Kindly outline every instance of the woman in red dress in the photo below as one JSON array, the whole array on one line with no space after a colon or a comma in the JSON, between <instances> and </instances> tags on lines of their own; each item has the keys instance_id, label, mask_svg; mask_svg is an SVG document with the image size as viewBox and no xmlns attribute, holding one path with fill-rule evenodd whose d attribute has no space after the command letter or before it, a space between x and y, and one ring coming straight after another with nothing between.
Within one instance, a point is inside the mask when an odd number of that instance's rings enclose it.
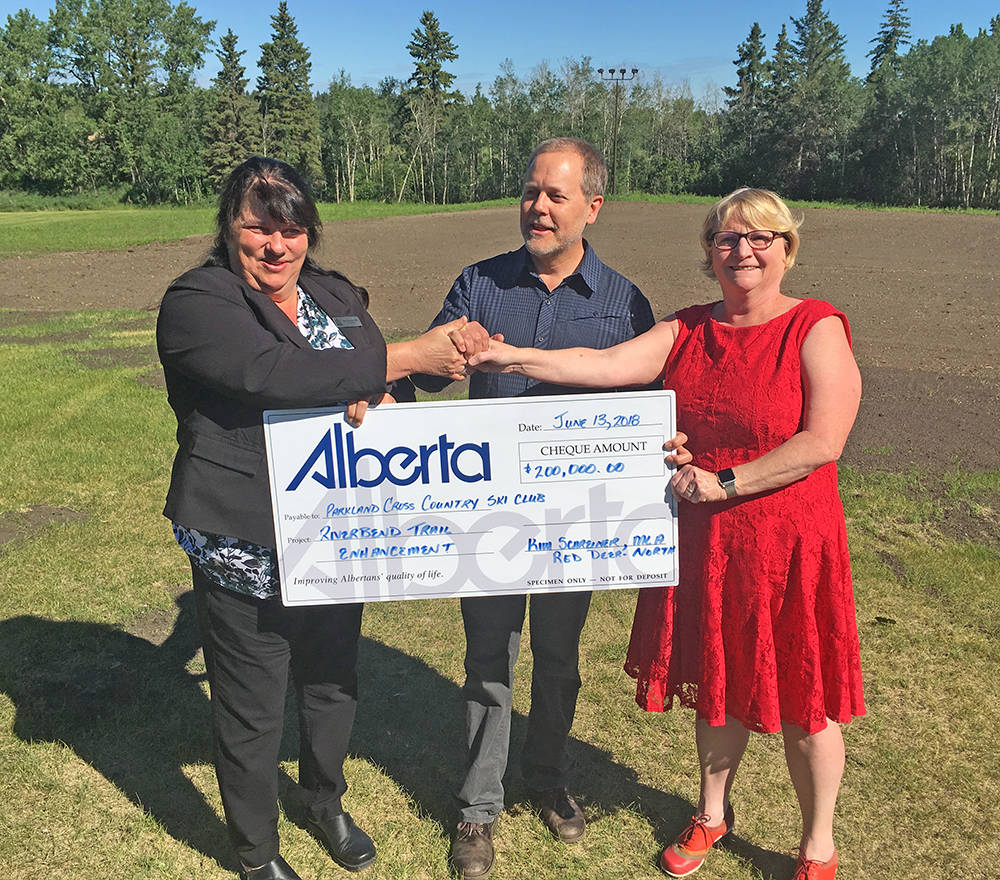
<instances>
[{"instance_id":1,"label":"woman in red dress","mask_svg":"<svg viewBox=\"0 0 1000 880\"><path fill-rule=\"evenodd\" d=\"M799 245L798 224L778 195L762 189L740 189L714 204L703 226L704 271L719 282L722 300L677 311L641 336L610 349L546 351L513 348L497 342L469 362L481 369L502 369L561 384L642 385L659 376L677 395L677 423L688 432L691 462L680 466L670 481L673 493L685 504L679 517L680 584L640 591L625 670L638 680L637 703L649 712L671 707L674 699L696 711L696 739L701 769L701 791L695 815L659 861L668 875L681 878L698 870L711 847L734 828L730 791L751 731L781 732L789 770L803 819L795 880L832 880L837 869L832 820L845 759L840 724L864 713L857 632L843 510L838 493L836 464L858 411L861 387L846 317L825 301L792 299L781 292L782 276L793 266Z\"/></svg>"}]
</instances>

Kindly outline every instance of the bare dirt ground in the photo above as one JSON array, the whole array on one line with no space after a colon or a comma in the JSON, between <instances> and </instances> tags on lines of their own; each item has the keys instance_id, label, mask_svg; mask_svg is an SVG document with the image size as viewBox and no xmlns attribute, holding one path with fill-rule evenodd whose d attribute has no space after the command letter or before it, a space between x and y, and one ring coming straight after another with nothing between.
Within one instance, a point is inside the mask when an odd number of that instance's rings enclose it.
<instances>
[{"instance_id":1,"label":"bare dirt ground","mask_svg":"<svg viewBox=\"0 0 1000 880\"><path fill-rule=\"evenodd\" d=\"M1000 217L835 210L806 210L799 263L784 281L787 294L827 299L848 314L865 384L863 405L843 460L866 469L901 471L913 466L930 473L959 466L967 469L1000 468L1000 301L997 290ZM463 265L520 246L515 207L460 213L328 223L318 257L370 289L373 315L387 335L401 336L424 330ZM0 309L0 328L40 320L41 313L85 309L146 309L152 312L170 280L202 259L210 240L196 236L179 242L138 247L117 253L87 252L0 260L0 270L8 281L0 290ZM635 281L650 299L658 316L685 305L717 299L717 285L699 273L697 237L706 208L700 206L608 203L588 237L603 260ZM93 368L115 363L116 349L88 353ZM149 346L126 356L148 359L154 377L155 352ZM22 341L7 334L3 341Z\"/></svg>"}]
</instances>

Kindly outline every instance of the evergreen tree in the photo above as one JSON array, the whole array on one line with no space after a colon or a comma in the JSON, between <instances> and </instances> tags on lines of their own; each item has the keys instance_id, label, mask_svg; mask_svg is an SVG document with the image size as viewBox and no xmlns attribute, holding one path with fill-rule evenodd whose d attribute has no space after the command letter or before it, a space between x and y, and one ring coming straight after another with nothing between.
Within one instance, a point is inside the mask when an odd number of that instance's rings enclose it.
<instances>
[{"instance_id":1,"label":"evergreen tree","mask_svg":"<svg viewBox=\"0 0 1000 880\"><path fill-rule=\"evenodd\" d=\"M458 58L457 48L449 33L441 29L439 21L430 10L425 10L421 16L419 25L411 34L411 40L406 47L414 62L414 71L408 82L412 86L408 95L409 117L407 131L412 156L400 192L400 198L412 172L416 171L412 183L421 200L437 202L439 190L443 201L447 183L440 177L437 160L439 151L438 134L443 124L448 89L454 80L454 75L443 69L444 63Z\"/></svg>"},{"instance_id":2,"label":"evergreen tree","mask_svg":"<svg viewBox=\"0 0 1000 880\"><path fill-rule=\"evenodd\" d=\"M846 42L838 27L828 16L821 0L808 0L805 15L792 21L796 35L792 43L796 79L791 98L788 132L791 151L785 153L787 188L796 195L817 198L836 197L840 191L846 169L848 137L860 107L860 85L852 81L843 50Z\"/></svg>"},{"instance_id":3,"label":"evergreen tree","mask_svg":"<svg viewBox=\"0 0 1000 880\"><path fill-rule=\"evenodd\" d=\"M889 202L899 197L908 187L901 149L903 133L900 123L903 107L899 70L901 65L900 46L909 43L909 22L902 0L890 0L879 34L869 42L876 45L867 55L872 59L871 68L866 82L865 109L855 135L856 151L859 156L856 187L863 198L880 203Z\"/></svg>"},{"instance_id":4,"label":"evergreen tree","mask_svg":"<svg viewBox=\"0 0 1000 880\"><path fill-rule=\"evenodd\" d=\"M772 59L768 66L770 85L778 97L787 97L794 83L796 75L794 52L792 45L788 38L787 25L783 24L772 55Z\"/></svg>"},{"instance_id":5,"label":"evergreen tree","mask_svg":"<svg viewBox=\"0 0 1000 880\"><path fill-rule=\"evenodd\" d=\"M738 182L757 179L758 175L758 162L755 154L759 147L760 136L765 127L766 121L762 112L768 80L768 68L763 33L758 23L754 22L746 40L738 45L738 58L733 62L737 69L737 86L723 88L727 98L728 112L725 119L726 139L726 155L723 162L725 174Z\"/></svg>"},{"instance_id":6,"label":"evergreen tree","mask_svg":"<svg viewBox=\"0 0 1000 880\"><path fill-rule=\"evenodd\" d=\"M823 7L823 0L807 0L806 14L800 18L790 18L796 30L796 36L792 43L798 74L802 79L807 80L829 72L833 68L846 68L843 52L846 41L835 23L831 20Z\"/></svg>"},{"instance_id":7,"label":"evergreen tree","mask_svg":"<svg viewBox=\"0 0 1000 880\"><path fill-rule=\"evenodd\" d=\"M261 119L261 148L264 153L289 163L304 175L318 193L324 189L318 114L311 92L310 82L311 64L309 51L298 38L298 30L285 1L281 0L276 14L271 17L272 28L271 41L262 44L258 66L261 72L257 80L257 97Z\"/></svg>"},{"instance_id":8,"label":"evergreen tree","mask_svg":"<svg viewBox=\"0 0 1000 880\"><path fill-rule=\"evenodd\" d=\"M910 43L909 20L903 0L889 0L889 5L884 15L882 26L877 36L870 41L875 47L866 54L872 59L869 79L879 70L887 65L893 72L897 72L900 57L899 48Z\"/></svg>"},{"instance_id":9,"label":"evergreen tree","mask_svg":"<svg viewBox=\"0 0 1000 880\"><path fill-rule=\"evenodd\" d=\"M411 40L406 47L414 62L414 72L408 81L419 95L430 94L436 104L442 100L455 78L453 74L443 69L444 63L458 59L457 48L450 34L442 29L436 16L429 10L425 10L421 16L419 26L411 32Z\"/></svg>"},{"instance_id":10,"label":"evergreen tree","mask_svg":"<svg viewBox=\"0 0 1000 880\"><path fill-rule=\"evenodd\" d=\"M737 108L743 110L756 108L760 99L760 94L766 83L768 75L768 68L765 61L766 51L763 40L765 36L758 22L754 22L746 40L738 45L738 57L733 63L737 68L738 81L736 87L725 87L724 91L727 96L727 104L730 109Z\"/></svg>"},{"instance_id":11,"label":"evergreen tree","mask_svg":"<svg viewBox=\"0 0 1000 880\"><path fill-rule=\"evenodd\" d=\"M259 119L256 106L246 91L248 83L241 60L245 52L237 49L237 37L230 28L220 40L217 56L222 67L213 79L209 100L209 110L206 122L204 157L209 180L217 186L232 168L256 152L258 145Z\"/></svg>"},{"instance_id":12,"label":"evergreen tree","mask_svg":"<svg viewBox=\"0 0 1000 880\"><path fill-rule=\"evenodd\" d=\"M783 24L773 48L771 58L766 64L766 82L760 97L760 113L761 119L757 151L760 161L756 167L746 167L751 164L739 156L732 157L731 171L742 172L731 182L735 184L757 181L764 185L784 189L789 175L784 171L790 163L787 157L795 151L790 144L794 122L794 111L791 106L797 80L794 50L788 36L787 25Z\"/></svg>"},{"instance_id":13,"label":"evergreen tree","mask_svg":"<svg viewBox=\"0 0 1000 880\"><path fill-rule=\"evenodd\" d=\"M260 111L246 94L247 78L236 37L229 31L219 42L220 71L207 90L193 83L212 28L183 0L57 0L47 23L23 9L0 22L0 187L53 194L117 187L131 200L182 201L197 197L250 152L264 149L258 138L267 130L267 151L291 162L337 198L461 200L515 195L530 150L544 134L570 133L605 144L613 122L607 84L599 80L589 58L566 60L556 74L543 62L522 80L507 61L492 86L467 97L451 92L454 79L442 68L458 51L432 14L425 12L407 48L416 52L414 74L406 83L388 78L376 88L354 88L346 72L315 100L309 90L309 58L284 3L277 9L272 40L261 47ZM651 192L720 193L742 183L775 187L791 196L866 199L882 203L1000 207L1000 15L972 38L958 25L942 36L910 45L909 20L902 0L883 0L887 8L869 56L873 67L863 83L849 75L842 36L819 0L809 0L802 16L782 27L769 59L758 23L737 47L735 87L694 99L688 90L654 80L632 83L620 134L618 169L626 187Z\"/></svg>"}]
</instances>

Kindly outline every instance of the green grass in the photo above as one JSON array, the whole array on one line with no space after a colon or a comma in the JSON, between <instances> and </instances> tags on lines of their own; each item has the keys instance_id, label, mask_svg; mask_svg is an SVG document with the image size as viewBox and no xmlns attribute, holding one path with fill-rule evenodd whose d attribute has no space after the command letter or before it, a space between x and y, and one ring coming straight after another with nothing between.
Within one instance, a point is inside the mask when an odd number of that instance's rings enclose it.
<instances>
[{"instance_id":1,"label":"green grass","mask_svg":"<svg viewBox=\"0 0 1000 880\"><path fill-rule=\"evenodd\" d=\"M123 191L107 190L69 195L51 196L19 191L0 190L0 212L17 211L89 210L116 207L120 207L123 201Z\"/></svg>"},{"instance_id":2,"label":"green grass","mask_svg":"<svg viewBox=\"0 0 1000 880\"><path fill-rule=\"evenodd\" d=\"M11 880L113 877L119 880L233 877L210 752L206 690L191 617L187 565L160 513L174 446L174 422L161 390L137 382L152 371L153 317L146 312L75 313L0 330L0 523L5 528L39 505L74 509L87 518L40 526L0 547L0 756L6 791L0 807L0 863ZM837 813L843 877L885 880L990 876L1000 850L989 824L1000 792L993 741L1000 726L1000 544L997 530L1000 471L873 473L843 468L842 486L851 543L869 715L847 726L848 763ZM497 880L656 878L655 855L690 814L698 782L690 712L643 714L632 704L633 684L621 671L635 593L596 593L582 646L583 680L571 751L578 793L592 822L584 842L565 848L547 836L527 807L515 772L498 839ZM368 878L445 878L452 789L458 771L463 638L457 601L369 604L365 614L361 701L348 772L348 809L375 838L381 854ZM798 817L778 737L754 736L734 796L739 834L731 846L714 854L703 875L731 880L786 879L792 863L779 853L796 843ZM281 817L282 852L304 878L343 877L299 824L292 797ZM516 692L512 760L524 735L531 657L525 644ZM286 774L294 779L296 736L291 718L281 757ZM119 365L106 351L120 348L126 356Z\"/></svg>"},{"instance_id":3,"label":"green grass","mask_svg":"<svg viewBox=\"0 0 1000 880\"><path fill-rule=\"evenodd\" d=\"M112 207L93 210L48 210L0 212L0 233L6 241L8 254L27 256L58 252L88 250L118 250L137 245L178 240L188 236L213 233L215 207L206 205L194 207ZM460 211L514 204L515 200L508 199L474 204L436 205L405 203L386 204L373 202L323 203L319 205L321 217L325 221Z\"/></svg>"},{"instance_id":4,"label":"green grass","mask_svg":"<svg viewBox=\"0 0 1000 880\"><path fill-rule=\"evenodd\" d=\"M0 231L10 243L10 253L27 256L56 252L88 250L117 250L152 242L177 240L188 236L206 234L212 231L214 212L211 207L166 207L144 208L115 207L84 211L25 211L0 214Z\"/></svg>"}]
</instances>

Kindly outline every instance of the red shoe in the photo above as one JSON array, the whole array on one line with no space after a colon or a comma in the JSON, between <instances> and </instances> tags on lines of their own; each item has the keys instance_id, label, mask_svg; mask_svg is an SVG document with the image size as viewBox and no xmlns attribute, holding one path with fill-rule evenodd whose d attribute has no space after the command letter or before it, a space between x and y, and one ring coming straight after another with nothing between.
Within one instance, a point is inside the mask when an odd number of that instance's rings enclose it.
<instances>
[{"instance_id":1,"label":"red shoe","mask_svg":"<svg viewBox=\"0 0 1000 880\"><path fill-rule=\"evenodd\" d=\"M838 856L835 849L833 854L829 860L823 861L806 859L800 852L792 880L834 880L838 865Z\"/></svg>"},{"instance_id":2,"label":"red shoe","mask_svg":"<svg viewBox=\"0 0 1000 880\"><path fill-rule=\"evenodd\" d=\"M693 816L686 827L670 846L661 853L659 864L661 869L671 877L680 878L690 875L701 867L708 852L714 845L734 828L734 814L730 805L724 815L723 823L711 827L707 825L704 816Z\"/></svg>"}]
</instances>

